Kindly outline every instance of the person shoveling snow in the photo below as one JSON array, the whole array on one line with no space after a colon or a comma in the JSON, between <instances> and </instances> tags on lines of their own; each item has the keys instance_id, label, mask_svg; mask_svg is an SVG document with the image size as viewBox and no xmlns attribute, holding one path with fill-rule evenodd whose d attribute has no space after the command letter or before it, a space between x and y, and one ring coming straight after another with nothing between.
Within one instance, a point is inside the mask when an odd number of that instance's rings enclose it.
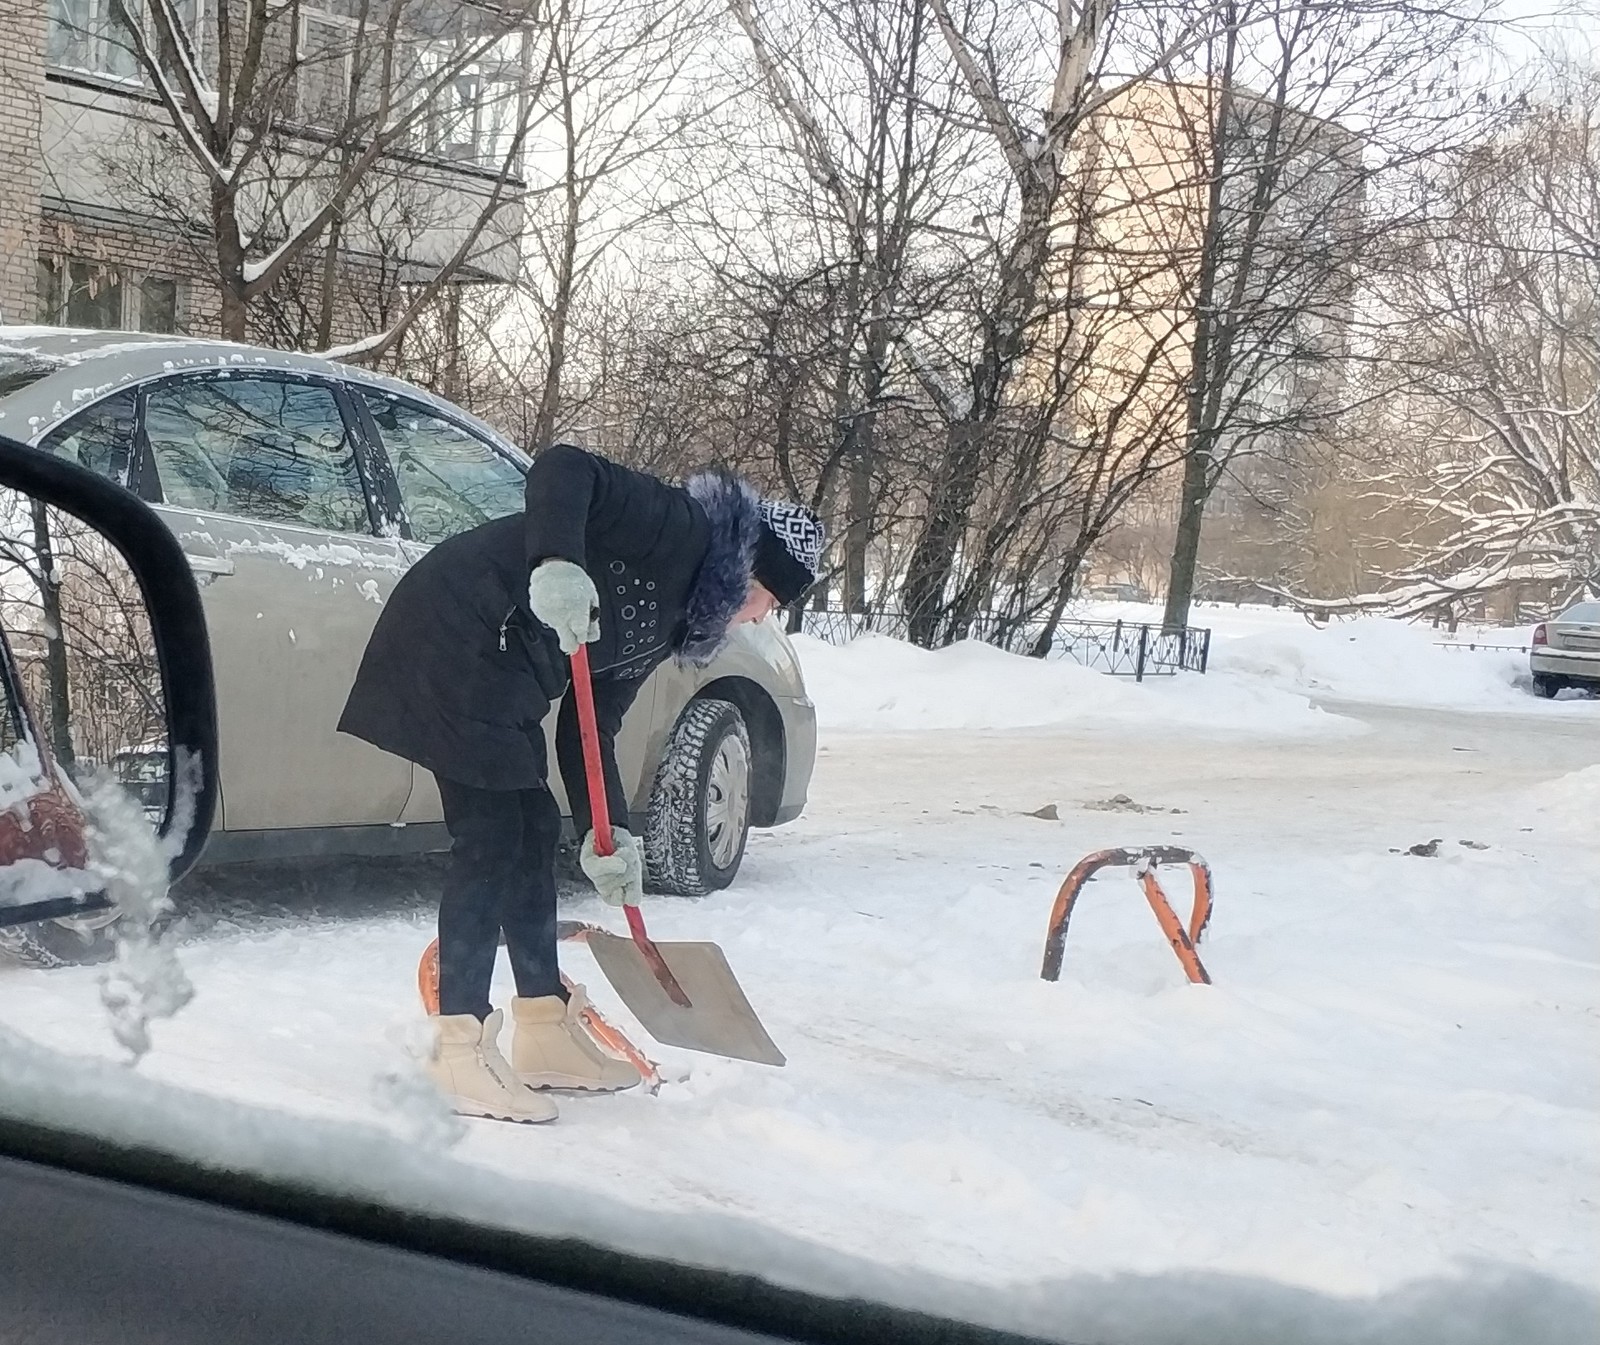
<instances>
[{"instance_id":1,"label":"person shoveling snow","mask_svg":"<svg viewBox=\"0 0 1600 1345\"><path fill-rule=\"evenodd\" d=\"M525 1123L555 1119L557 1112L541 1089L617 1090L640 1082L638 1070L601 1050L583 1026L581 986L569 997L558 972L555 865L561 813L549 788L543 721L568 686L567 656L589 644L604 790L611 816L627 817L627 800L615 759L614 737L647 676L671 655L696 665L711 661L732 628L799 600L815 580L824 538L821 524L805 506L763 500L734 474L707 471L678 488L565 444L541 452L528 473L524 514L494 520L439 544L400 579L374 630L338 728L430 770L436 776L453 849L439 909L439 1002L431 1075L457 1112ZM596 844L574 697L567 696L557 720L556 751L581 844L581 866L604 900L634 907L642 894L643 860L637 840L613 828L614 854ZM503 929L516 984L510 1061L498 1049L502 1015L488 1001L494 960Z\"/></svg>"}]
</instances>

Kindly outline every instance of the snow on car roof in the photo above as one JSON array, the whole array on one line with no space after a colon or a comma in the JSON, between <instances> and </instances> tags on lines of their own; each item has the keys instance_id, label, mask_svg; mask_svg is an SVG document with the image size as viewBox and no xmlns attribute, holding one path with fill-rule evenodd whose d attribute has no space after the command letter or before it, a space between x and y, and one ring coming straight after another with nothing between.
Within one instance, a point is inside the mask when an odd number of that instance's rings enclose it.
<instances>
[{"instance_id":1,"label":"snow on car roof","mask_svg":"<svg viewBox=\"0 0 1600 1345\"><path fill-rule=\"evenodd\" d=\"M250 371L288 371L356 381L428 405L490 437L514 453L521 452L502 435L461 408L413 384L359 366L343 364L321 356L175 334L26 326L0 327L0 355L29 356L56 364L56 369L0 398L0 432L35 443L75 411L120 389L169 374L216 368Z\"/></svg>"},{"instance_id":2,"label":"snow on car roof","mask_svg":"<svg viewBox=\"0 0 1600 1345\"><path fill-rule=\"evenodd\" d=\"M36 355L59 363L62 369L113 358L129 372L161 372L176 368L216 365L244 367L255 366L308 369L333 374L338 366L319 357L230 342L174 334L43 327L8 327L0 330L0 350Z\"/></svg>"}]
</instances>

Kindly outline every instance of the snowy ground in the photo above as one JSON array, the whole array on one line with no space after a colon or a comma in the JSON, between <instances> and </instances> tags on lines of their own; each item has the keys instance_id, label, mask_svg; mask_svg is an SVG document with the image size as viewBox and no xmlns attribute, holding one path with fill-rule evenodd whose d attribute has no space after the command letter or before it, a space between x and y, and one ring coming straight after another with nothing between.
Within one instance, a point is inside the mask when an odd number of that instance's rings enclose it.
<instances>
[{"instance_id":1,"label":"snowy ground","mask_svg":"<svg viewBox=\"0 0 1600 1345\"><path fill-rule=\"evenodd\" d=\"M1600 1002L1600 700L1537 701L1510 684L1517 660L1433 648L1428 635L1371 624L1320 632L1272 613L1245 614L1218 646L1212 675L1141 686L967 648L931 656L883 642L801 650L826 729L809 811L797 825L755 838L736 890L701 902L653 902L656 936L718 939L791 1063L782 1071L658 1050L676 1080L659 1094L564 1101L562 1122L535 1131L475 1122L446 1154L415 1147L426 1110L400 1104L416 1022L414 967L430 923L414 899L353 918L212 928L181 951L199 993L138 1068L146 1079L266 1110L224 1140L215 1129L239 1114L191 1097L177 1110L222 1162L282 1162L337 1175L336 1154L359 1142L375 1157L348 1165L348 1181L530 1227L584 1227L623 1244L736 1266L827 1291L860 1291L1082 1342L1582 1342L1600 1333L1600 1085L1593 1066ZM1086 850L1151 842L1192 845L1216 871L1217 911L1202 951L1215 985L1188 986L1132 881L1112 872L1089 886L1075 916L1059 984L1037 979L1054 887ZM0 970L0 1023L55 1051L116 1059L91 969L41 973ZM161 1089L118 1103L115 1079L98 1073L82 1089L130 1116L172 1105ZM7 1083L38 1092L41 1059L22 1052ZM385 1146L321 1121L382 1128L404 1145ZM613 1007L582 951L567 966ZM1152 811L1095 808L1119 794ZM573 914L606 919L597 902L575 901Z\"/></svg>"}]
</instances>

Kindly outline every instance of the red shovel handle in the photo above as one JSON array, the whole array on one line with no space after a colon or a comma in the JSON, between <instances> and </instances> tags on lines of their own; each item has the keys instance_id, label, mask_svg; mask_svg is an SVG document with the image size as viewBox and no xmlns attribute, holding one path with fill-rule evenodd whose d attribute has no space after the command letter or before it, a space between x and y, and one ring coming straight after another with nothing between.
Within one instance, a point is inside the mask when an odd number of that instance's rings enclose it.
<instances>
[{"instance_id":1,"label":"red shovel handle","mask_svg":"<svg viewBox=\"0 0 1600 1345\"><path fill-rule=\"evenodd\" d=\"M587 645L580 644L570 660L585 767L586 781L597 853L602 856L614 855L615 847L605 786Z\"/></svg>"},{"instance_id":2,"label":"red shovel handle","mask_svg":"<svg viewBox=\"0 0 1600 1345\"><path fill-rule=\"evenodd\" d=\"M586 781L597 855L606 856L616 853L605 786L587 645L581 644L571 656L572 677L584 757ZM631 935L657 980L670 999L682 1008L693 1006L657 947L649 937L639 907L630 904L623 907Z\"/></svg>"}]
</instances>

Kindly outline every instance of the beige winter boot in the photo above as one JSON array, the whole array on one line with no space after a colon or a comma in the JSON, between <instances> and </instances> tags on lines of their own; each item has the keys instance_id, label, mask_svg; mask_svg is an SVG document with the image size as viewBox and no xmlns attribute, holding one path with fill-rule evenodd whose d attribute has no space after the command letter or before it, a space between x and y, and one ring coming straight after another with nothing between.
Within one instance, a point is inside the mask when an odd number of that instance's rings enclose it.
<instances>
[{"instance_id":1,"label":"beige winter boot","mask_svg":"<svg viewBox=\"0 0 1600 1345\"><path fill-rule=\"evenodd\" d=\"M454 1110L463 1115L527 1123L555 1121L559 1111L551 1101L519 1083L498 1048L498 1037L504 1019L499 1009L482 1022L473 1015L435 1015L436 1046L427 1071Z\"/></svg>"},{"instance_id":2,"label":"beige winter boot","mask_svg":"<svg viewBox=\"0 0 1600 1345\"><path fill-rule=\"evenodd\" d=\"M566 1004L557 996L532 998L514 997L511 1002L514 1025L511 1064L517 1078L530 1087L614 1092L640 1084L641 1076L631 1064L605 1053L590 1035L579 1017L587 1002L583 986L574 986Z\"/></svg>"}]
</instances>

